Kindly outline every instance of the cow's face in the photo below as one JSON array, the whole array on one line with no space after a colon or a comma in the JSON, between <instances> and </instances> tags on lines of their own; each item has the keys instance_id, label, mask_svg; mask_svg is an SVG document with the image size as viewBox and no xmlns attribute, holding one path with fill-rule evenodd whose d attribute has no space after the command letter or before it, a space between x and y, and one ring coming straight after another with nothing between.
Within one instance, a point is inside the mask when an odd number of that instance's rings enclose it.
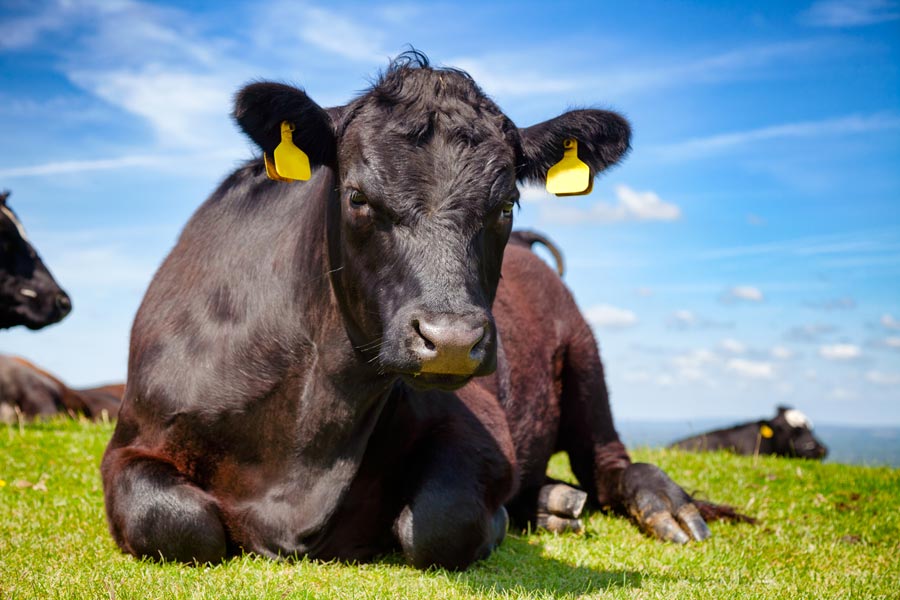
<instances>
[{"instance_id":1,"label":"cow's face","mask_svg":"<svg viewBox=\"0 0 900 600\"><path fill-rule=\"evenodd\" d=\"M453 389L463 385L473 377L490 373L496 366L496 334L491 308L518 198L517 179L543 180L547 170L562 157L565 138L579 138L580 157L596 173L617 160L628 148L629 126L620 116L603 111L575 111L528 129L519 130L465 73L431 69L417 57L394 64L373 88L346 107L331 110L331 118L298 90L274 84L253 84L240 92L234 114L242 128L268 153L277 145L280 120L291 120L298 129L311 122L311 131L294 132L300 146L327 139L326 125L334 145L320 143L309 151L311 162L330 165L338 174L337 198L329 208L328 237L334 287L352 340L363 358L388 374L399 374L414 386Z\"/></svg>"},{"instance_id":2,"label":"cow's face","mask_svg":"<svg viewBox=\"0 0 900 600\"><path fill-rule=\"evenodd\" d=\"M823 459L827 454L827 447L813 434L811 421L799 410L779 406L778 414L775 419L768 421L773 432L773 443L777 453L785 456L812 459Z\"/></svg>"},{"instance_id":3,"label":"cow's face","mask_svg":"<svg viewBox=\"0 0 900 600\"><path fill-rule=\"evenodd\" d=\"M71 311L70 299L55 281L27 239L23 227L14 213L6 204L7 193L0 193L0 328L24 325L31 329L38 329L61 320Z\"/></svg>"}]
</instances>

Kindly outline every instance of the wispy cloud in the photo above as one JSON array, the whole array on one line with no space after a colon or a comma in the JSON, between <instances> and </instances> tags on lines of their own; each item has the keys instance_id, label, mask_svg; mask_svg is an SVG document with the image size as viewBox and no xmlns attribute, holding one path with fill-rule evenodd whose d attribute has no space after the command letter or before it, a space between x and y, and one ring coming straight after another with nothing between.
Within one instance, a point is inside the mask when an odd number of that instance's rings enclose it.
<instances>
[{"instance_id":1,"label":"wispy cloud","mask_svg":"<svg viewBox=\"0 0 900 600\"><path fill-rule=\"evenodd\" d=\"M794 326L786 332L784 337L790 341L808 343L817 343L827 336L837 331L835 326L828 324L810 324Z\"/></svg>"},{"instance_id":2,"label":"wispy cloud","mask_svg":"<svg viewBox=\"0 0 900 600\"><path fill-rule=\"evenodd\" d=\"M588 308L584 313L586 320L595 327L602 329L623 329L635 326L638 322L638 317L633 311L605 304L600 304Z\"/></svg>"},{"instance_id":3,"label":"wispy cloud","mask_svg":"<svg viewBox=\"0 0 900 600\"><path fill-rule=\"evenodd\" d=\"M791 350L783 346L775 346L771 349L770 353L773 358L780 360L788 360L794 357L795 353Z\"/></svg>"},{"instance_id":4,"label":"wispy cloud","mask_svg":"<svg viewBox=\"0 0 900 600\"><path fill-rule=\"evenodd\" d=\"M891 373L875 370L868 370L865 375L866 380L877 385L890 386L896 386L900 385L900 373Z\"/></svg>"},{"instance_id":5,"label":"wispy cloud","mask_svg":"<svg viewBox=\"0 0 900 600\"><path fill-rule=\"evenodd\" d=\"M221 151L190 154L158 155L136 155L86 160L55 161L33 165L0 169L0 178L40 177L53 175L74 174L87 172L136 168L150 168L175 171L206 172L207 168L216 173L221 172L223 164L234 160L235 152L227 149Z\"/></svg>"},{"instance_id":6,"label":"wispy cloud","mask_svg":"<svg viewBox=\"0 0 900 600\"><path fill-rule=\"evenodd\" d=\"M861 357L862 353L860 346L852 344L833 344L820 347L819 351L819 355L823 358L836 361L843 361L854 360Z\"/></svg>"},{"instance_id":7,"label":"wispy cloud","mask_svg":"<svg viewBox=\"0 0 900 600\"><path fill-rule=\"evenodd\" d=\"M900 330L900 322L889 313L884 313L880 319L880 322L883 327L890 330Z\"/></svg>"},{"instance_id":8,"label":"wispy cloud","mask_svg":"<svg viewBox=\"0 0 900 600\"><path fill-rule=\"evenodd\" d=\"M856 309L857 304L854 298L848 297L843 297L841 298L835 298L823 301L815 302L809 302L805 303L808 307L825 311L848 310Z\"/></svg>"},{"instance_id":9,"label":"wispy cloud","mask_svg":"<svg viewBox=\"0 0 900 600\"><path fill-rule=\"evenodd\" d=\"M756 303L763 302L765 298L761 290L757 287L746 285L734 286L726 290L720 297L720 301L727 304L738 302L747 302Z\"/></svg>"},{"instance_id":10,"label":"wispy cloud","mask_svg":"<svg viewBox=\"0 0 900 600\"><path fill-rule=\"evenodd\" d=\"M720 343L720 347L727 352L733 354L742 354L746 352L747 348L745 344L739 341L732 338L724 338Z\"/></svg>"},{"instance_id":11,"label":"wispy cloud","mask_svg":"<svg viewBox=\"0 0 900 600\"><path fill-rule=\"evenodd\" d=\"M597 202L585 209L570 205L557 203L553 208L542 207L541 218L548 222L570 224L605 224L630 221L674 221L681 218L681 210L677 205L664 201L653 191L639 192L625 185L616 185L615 192L617 203ZM541 195L531 190L527 195L527 201L539 201L552 198L545 192Z\"/></svg>"},{"instance_id":12,"label":"wispy cloud","mask_svg":"<svg viewBox=\"0 0 900 600\"><path fill-rule=\"evenodd\" d=\"M748 360L746 359L735 358L729 360L726 364L726 368L730 371L742 377L750 379L772 379L775 374L774 366L768 362Z\"/></svg>"},{"instance_id":13,"label":"wispy cloud","mask_svg":"<svg viewBox=\"0 0 900 600\"><path fill-rule=\"evenodd\" d=\"M722 329L734 327L734 323L730 322L720 321L700 315L693 311L685 309L678 309L671 314L666 320L666 325L671 329L683 330L700 329Z\"/></svg>"},{"instance_id":14,"label":"wispy cloud","mask_svg":"<svg viewBox=\"0 0 900 600\"><path fill-rule=\"evenodd\" d=\"M281 0L261 6L257 13L257 18L252 35L255 45L268 50L271 55L282 59L297 58L299 49L304 47L348 60L380 63L392 52L385 49L386 31L378 22L389 15L368 11L353 14L324 7L322 2L318 5Z\"/></svg>"},{"instance_id":15,"label":"wispy cloud","mask_svg":"<svg viewBox=\"0 0 900 600\"><path fill-rule=\"evenodd\" d=\"M900 129L900 116L880 113L868 115L852 115L830 119L789 123L692 139L656 147L648 150L662 158L673 160L689 160L760 142L768 142L776 140L807 138L841 135L853 135L877 132L887 132Z\"/></svg>"},{"instance_id":16,"label":"wispy cloud","mask_svg":"<svg viewBox=\"0 0 900 600\"><path fill-rule=\"evenodd\" d=\"M91 171L117 169L135 167L154 167L172 161L171 157L149 155L145 156L136 155L107 159L60 161L28 166L0 169L0 177L4 178L45 176L50 175L68 174Z\"/></svg>"},{"instance_id":17,"label":"wispy cloud","mask_svg":"<svg viewBox=\"0 0 900 600\"><path fill-rule=\"evenodd\" d=\"M701 252L694 256L694 260L730 260L746 257L797 257L807 260L815 258L823 266L834 268L850 268L851 264L844 264L852 259L854 268L861 266L882 264L886 261L896 261L900 252L900 239L894 230L870 230L775 241L764 243L714 249ZM822 286L804 285L804 289ZM841 259L839 263L833 263L837 259Z\"/></svg>"},{"instance_id":18,"label":"wispy cloud","mask_svg":"<svg viewBox=\"0 0 900 600\"><path fill-rule=\"evenodd\" d=\"M889 0L820 0L814 4L800 15L801 22L807 25L838 28L866 26L900 19L900 7L897 2Z\"/></svg>"}]
</instances>

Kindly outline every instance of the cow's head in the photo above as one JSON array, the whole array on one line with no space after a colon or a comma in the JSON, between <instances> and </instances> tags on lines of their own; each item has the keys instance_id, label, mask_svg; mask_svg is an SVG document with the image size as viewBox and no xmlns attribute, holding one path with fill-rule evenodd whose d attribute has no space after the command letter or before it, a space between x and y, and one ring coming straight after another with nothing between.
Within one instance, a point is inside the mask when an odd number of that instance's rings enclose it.
<instances>
[{"instance_id":1,"label":"cow's head","mask_svg":"<svg viewBox=\"0 0 900 600\"><path fill-rule=\"evenodd\" d=\"M577 138L580 159L589 165L592 176L618 161L629 148L630 126L619 114L599 110L576 110L528 128L518 129L463 71L431 68L423 55L413 51L398 58L369 90L346 106L323 110L298 88L272 83L254 83L238 92L234 115L240 127L270 156L280 140L280 123L287 120L295 125L294 142L309 155L312 166L329 166L337 175L336 195L331 199L327 229L333 283L351 338L361 353L387 373L399 374L415 386L454 389L476 376L492 373L496 364L496 334L491 309L518 198L517 181L543 182L548 169L563 157L565 139Z\"/></svg>"},{"instance_id":2,"label":"cow's head","mask_svg":"<svg viewBox=\"0 0 900 600\"><path fill-rule=\"evenodd\" d=\"M770 442L776 454L786 456L813 459L823 459L827 454L827 447L813 434L812 424L806 415L796 409L780 406L775 418L767 422L771 436Z\"/></svg>"},{"instance_id":3,"label":"cow's head","mask_svg":"<svg viewBox=\"0 0 900 600\"><path fill-rule=\"evenodd\" d=\"M38 329L59 321L71 311L71 303L69 297L58 285L28 241L21 223L6 202L9 192L0 192L0 328L24 325L31 329Z\"/></svg>"}]
</instances>

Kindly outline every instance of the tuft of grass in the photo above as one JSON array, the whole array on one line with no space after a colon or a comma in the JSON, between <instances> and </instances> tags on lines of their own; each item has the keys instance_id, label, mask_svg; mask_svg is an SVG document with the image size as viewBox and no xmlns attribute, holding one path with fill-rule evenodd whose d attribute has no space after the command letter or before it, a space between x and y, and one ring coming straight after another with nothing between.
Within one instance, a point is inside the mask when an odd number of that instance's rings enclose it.
<instances>
[{"instance_id":1,"label":"tuft of grass","mask_svg":"<svg viewBox=\"0 0 900 600\"><path fill-rule=\"evenodd\" d=\"M547 533L511 533L496 553L462 573L433 569L421 572L405 565L400 555L388 556L368 565L304 560L278 562L247 555L213 566L198 567L136 560L119 552L106 529L98 464L113 427L62 420L0 429L0 598L186 598L234 599L450 598L897 598L900 581L900 470L828 464L765 457L751 458L720 454L689 454L675 451L640 449L633 452L634 460L656 463L696 497L732 504L761 520L757 526L714 523L710 541L680 547L648 539L626 520L599 514L588 515L584 535L555 535ZM560 454L550 465L554 477L572 480L566 459Z\"/></svg>"}]
</instances>

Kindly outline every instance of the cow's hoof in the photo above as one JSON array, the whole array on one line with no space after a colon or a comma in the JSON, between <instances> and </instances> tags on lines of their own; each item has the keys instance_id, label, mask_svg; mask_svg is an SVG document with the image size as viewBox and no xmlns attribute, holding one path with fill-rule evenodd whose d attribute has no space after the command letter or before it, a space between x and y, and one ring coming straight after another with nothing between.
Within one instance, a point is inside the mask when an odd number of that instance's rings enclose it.
<instances>
[{"instance_id":1,"label":"cow's hoof","mask_svg":"<svg viewBox=\"0 0 900 600\"><path fill-rule=\"evenodd\" d=\"M540 489L538 499L538 512L550 514L569 519L578 519L583 511L587 498L587 493L562 483L546 484Z\"/></svg>"},{"instance_id":2,"label":"cow's hoof","mask_svg":"<svg viewBox=\"0 0 900 600\"><path fill-rule=\"evenodd\" d=\"M576 518L568 518L562 517L552 514L538 513L536 520L537 527L543 529L556 533L581 533L584 529L582 521Z\"/></svg>"},{"instance_id":3,"label":"cow's hoof","mask_svg":"<svg viewBox=\"0 0 900 600\"><path fill-rule=\"evenodd\" d=\"M625 508L639 526L649 534L660 539L680 544L693 540L702 541L711 536L709 528L689 495L656 466L643 463L633 463L624 472L621 487Z\"/></svg>"}]
</instances>

